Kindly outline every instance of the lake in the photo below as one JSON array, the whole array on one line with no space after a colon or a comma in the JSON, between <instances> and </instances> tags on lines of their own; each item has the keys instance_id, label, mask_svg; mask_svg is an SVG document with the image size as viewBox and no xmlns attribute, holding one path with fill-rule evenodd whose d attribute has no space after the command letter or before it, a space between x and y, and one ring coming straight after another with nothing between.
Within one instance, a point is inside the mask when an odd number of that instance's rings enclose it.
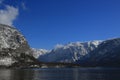
<instances>
[{"instance_id":1,"label":"lake","mask_svg":"<svg viewBox=\"0 0 120 80\"><path fill-rule=\"evenodd\" d=\"M120 80L120 68L42 68L40 69L0 69L0 80Z\"/></svg>"}]
</instances>

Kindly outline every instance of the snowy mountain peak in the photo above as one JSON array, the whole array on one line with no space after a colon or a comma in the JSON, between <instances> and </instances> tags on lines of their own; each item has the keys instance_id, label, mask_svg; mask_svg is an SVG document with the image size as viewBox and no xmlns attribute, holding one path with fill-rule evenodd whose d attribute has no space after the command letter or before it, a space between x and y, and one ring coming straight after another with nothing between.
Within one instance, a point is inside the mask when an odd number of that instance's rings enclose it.
<instances>
[{"instance_id":1,"label":"snowy mountain peak","mask_svg":"<svg viewBox=\"0 0 120 80\"><path fill-rule=\"evenodd\" d=\"M94 40L96 41L83 42L72 42L64 45L58 44L56 45L54 49L62 48L66 49L73 46L73 47L77 46L75 47L80 46L85 46L89 47L87 46L91 47L91 45L94 45L96 47L103 41L101 40Z\"/></svg>"},{"instance_id":2,"label":"snowy mountain peak","mask_svg":"<svg viewBox=\"0 0 120 80\"><path fill-rule=\"evenodd\" d=\"M43 49L38 49L32 48L32 55L36 58L37 58L42 55L43 55L49 52L49 50Z\"/></svg>"},{"instance_id":3,"label":"snowy mountain peak","mask_svg":"<svg viewBox=\"0 0 120 80\"><path fill-rule=\"evenodd\" d=\"M74 42L64 45L58 45L60 44L56 45L56 47L46 54L42 55L40 55L39 60L45 62L74 62L74 61L79 59L83 56L87 54L91 51L95 49L96 47L97 49L97 46L103 41L91 41L87 42Z\"/></svg>"},{"instance_id":4,"label":"snowy mountain peak","mask_svg":"<svg viewBox=\"0 0 120 80\"><path fill-rule=\"evenodd\" d=\"M86 55L82 58L77 61L78 63L84 66L120 66L120 38L112 38L114 39L109 39L104 41L95 49L88 54Z\"/></svg>"}]
</instances>

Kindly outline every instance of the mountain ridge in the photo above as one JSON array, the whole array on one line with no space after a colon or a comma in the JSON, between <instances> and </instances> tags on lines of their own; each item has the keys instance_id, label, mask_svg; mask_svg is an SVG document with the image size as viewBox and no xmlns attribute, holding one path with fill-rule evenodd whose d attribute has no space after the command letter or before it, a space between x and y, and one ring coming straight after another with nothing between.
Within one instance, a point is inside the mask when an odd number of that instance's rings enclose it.
<instances>
[{"instance_id":1,"label":"mountain ridge","mask_svg":"<svg viewBox=\"0 0 120 80\"><path fill-rule=\"evenodd\" d=\"M97 45L101 43L101 41L93 41L89 42L75 42L64 45L62 45L58 46L53 49L48 53L40 56L39 59L39 61L48 62L74 62L81 57L87 54L91 51L95 49L97 46Z\"/></svg>"},{"instance_id":2,"label":"mountain ridge","mask_svg":"<svg viewBox=\"0 0 120 80\"><path fill-rule=\"evenodd\" d=\"M79 60L76 62L84 66L120 66L120 38L116 38L114 39L110 39L102 42L98 47L98 48L93 51L88 55L87 55L80 60Z\"/></svg>"}]
</instances>

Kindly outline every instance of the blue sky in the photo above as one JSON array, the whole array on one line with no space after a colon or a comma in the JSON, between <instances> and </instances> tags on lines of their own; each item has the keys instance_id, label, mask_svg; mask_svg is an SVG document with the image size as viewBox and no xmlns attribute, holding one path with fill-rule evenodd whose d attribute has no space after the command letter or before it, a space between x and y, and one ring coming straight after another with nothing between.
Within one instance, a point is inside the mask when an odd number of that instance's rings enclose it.
<instances>
[{"instance_id":1,"label":"blue sky","mask_svg":"<svg viewBox=\"0 0 120 80\"><path fill-rule=\"evenodd\" d=\"M111 38L120 37L120 0L4 0L3 4L11 5L18 8L19 10L19 14L15 20L14 19L13 25L17 28L24 34L28 41L31 47L36 48L40 48L51 49L57 44L65 44L69 42L83 41L102 40L108 39Z\"/></svg>"}]
</instances>

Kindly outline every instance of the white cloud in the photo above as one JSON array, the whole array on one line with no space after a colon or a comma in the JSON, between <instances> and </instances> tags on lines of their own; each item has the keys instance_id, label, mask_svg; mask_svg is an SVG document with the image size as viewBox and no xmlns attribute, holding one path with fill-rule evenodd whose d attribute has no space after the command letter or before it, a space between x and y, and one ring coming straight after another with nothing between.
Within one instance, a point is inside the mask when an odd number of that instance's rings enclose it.
<instances>
[{"instance_id":1,"label":"white cloud","mask_svg":"<svg viewBox=\"0 0 120 80\"><path fill-rule=\"evenodd\" d=\"M0 12L0 23L3 24L12 25L14 20L16 19L19 13L19 9L12 6L7 6L9 5L5 6L6 8L5 9L1 9ZM0 1L1 1L2 0L0 0Z\"/></svg>"}]
</instances>

